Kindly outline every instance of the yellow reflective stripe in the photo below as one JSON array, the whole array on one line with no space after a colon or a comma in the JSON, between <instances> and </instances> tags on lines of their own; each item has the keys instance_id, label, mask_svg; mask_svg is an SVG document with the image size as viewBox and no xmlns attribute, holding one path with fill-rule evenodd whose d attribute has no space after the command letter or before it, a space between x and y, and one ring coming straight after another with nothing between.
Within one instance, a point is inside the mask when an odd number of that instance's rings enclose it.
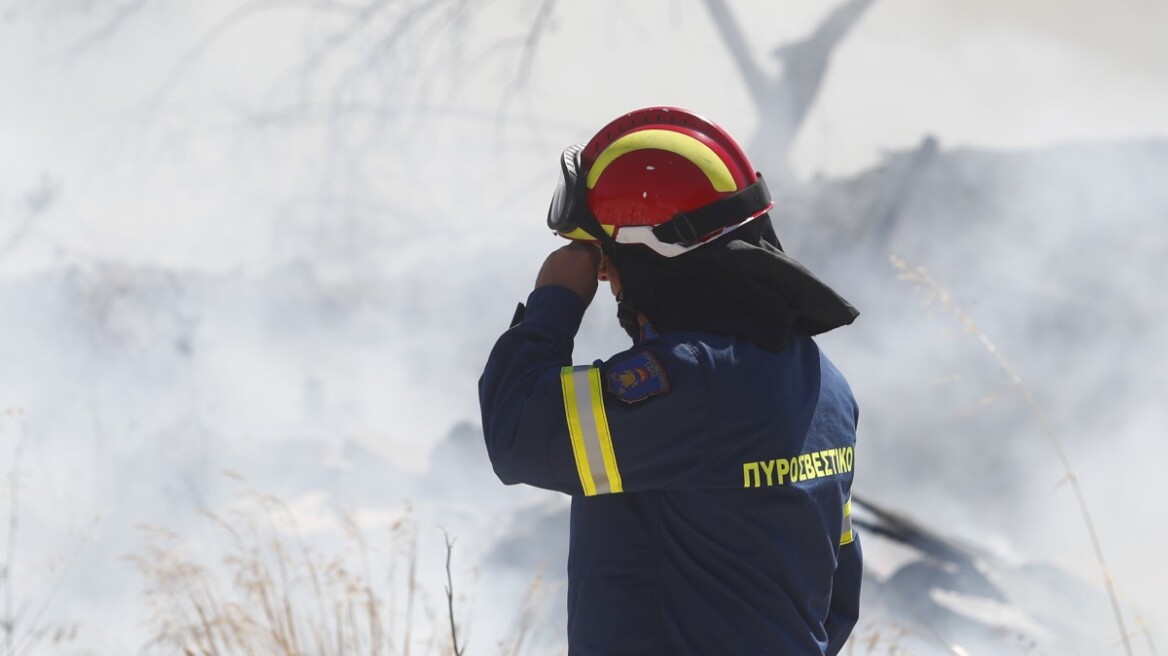
<instances>
[{"instance_id":1,"label":"yellow reflective stripe","mask_svg":"<svg viewBox=\"0 0 1168 656\"><path fill-rule=\"evenodd\" d=\"M561 368L561 382L565 406L565 412L574 456L585 496L623 492L623 487L613 447L602 394L600 370L596 367L580 366Z\"/></svg>"},{"instance_id":2,"label":"yellow reflective stripe","mask_svg":"<svg viewBox=\"0 0 1168 656\"><path fill-rule=\"evenodd\" d=\"M561 371L561 383L565 407L565 411L574 457L584 493L588 496L596 495L596 492L586 453L582 431L578 416L578 410L575 393L572 367L563 367Z\"/></svg>"},{"instance_id":3,"label":"yellow reflective stripe","mask_svg":"<svg viewBox=\"0 0 1168 656\"><path fill-rule=\"evenodd\" d=\"M656 149L674 153L683 157L699 168L706 176L715 190L721 192L736 191L737 186L727 165L708 145L691 136L676 131L659 129L645 129L624 135L607 146L599 155L589 171L587 179L587 188L594 188L600 176L611 163L626 153L647 149Z\"/></svg>"},{"instance_id":4,"label":"yellow reflective stripe","mask_svg":"<svg viewBox=\"0 0 1168 656\"><path fill-rule=\"evenodd\" d=\"M613 447L602 395L602 385L599 368L591 367L588 371L591 394L591 402L599 445L610 487L610 492L619 493L623 491L622 483Z\"/></svg>"},{"instance_id":5,"label":"yellow reflective stripe","mask_svg":"<svg viewBox=\"0 0 1168 656\"><path fill-rule=\"evenodd\" d=\"M850 496L843 508L843 519L840 545L844 546L854 541L854 533L852 527L852 505Z\"/></svg>"}]
</instances>

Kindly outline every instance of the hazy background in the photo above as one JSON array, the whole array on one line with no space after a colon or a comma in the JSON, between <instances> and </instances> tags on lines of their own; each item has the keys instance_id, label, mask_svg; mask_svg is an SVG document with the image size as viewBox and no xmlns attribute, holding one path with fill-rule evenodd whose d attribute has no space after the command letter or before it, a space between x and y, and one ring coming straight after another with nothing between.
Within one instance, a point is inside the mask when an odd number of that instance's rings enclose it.
<instances>
[{"instance_id":1,"label":"hazy background","mask_svg":"<svg viewBox=\"0 0 1168 656\"><path fill-rule=\"evenodd\" d=\"M138 601L143 585L123 556L142 549L136 526L149 521L199 536L199 512L231 499L239 485L218 474L226 468L287 499L321 535L337 507L361 509L372 533L410 502L428 554L441 524L460 537L461 573L474 589L472 647L483 654L518 601L528 573L500 566L496 545L563 511L563 498L499 486L466 449L480 434L475 383L490 346L528 290L544 254L559 244L542 223L560 152L624 111L657 103L691 107L727 127L777 185L776 227L786 246L861 308L861 320L821 341L852 382L862 407L857 490L955 539L971 542L1011 564L1050 563L1098 590L1099 574L1061 468L1030 412L990 354L944 308L896 277L889 254L928 268L1005 354L1044 406L1077 469L1111 566L1138 654L1168 643L1168 610L1161 567L1165 394L1168 231L1168 5L1154 0L990 2L883 0L864 4L830 51L816 96L784 151L767 130L790 131L768 95L793 76L793 55L819 46L776 51L823 26L834 5L820 2L730 2L754 76L745 72L702 0L570 3L543 1L178 2L162 0L52 0L0 3L0 408L15 409L0 422L0 472L8 475L5 519L18 507L4 609L44 606L42 621L81 622L76 646L102 653L136 652L150 631ZM575 359L590 362L626 346L611 305L601 296L584 321ZM1080 653L1123 653L1104 604ZM887 578L906 556L870 542L872 572ZM1064 593L1042 609L1052 616L1089 604ZM567 540L553 520L538 542L558 554ZM550 594L546 634L554 641L563 592ZM917 649L944 651L952 636L929 636ZM437 555L419 568L441 592Z\"/></svg>"}]
</instances>

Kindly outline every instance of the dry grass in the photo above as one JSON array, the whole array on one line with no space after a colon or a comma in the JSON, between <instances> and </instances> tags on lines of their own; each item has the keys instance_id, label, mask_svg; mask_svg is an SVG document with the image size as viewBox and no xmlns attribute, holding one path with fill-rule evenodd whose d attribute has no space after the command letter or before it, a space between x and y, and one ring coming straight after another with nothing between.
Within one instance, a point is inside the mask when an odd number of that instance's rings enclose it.
<instances>
[{"instance_id":1,"label":"dry grass","mask_svg":"<svg viewBox=\"0 0 1168 656\"><path fill-rule=\"evenodd\" d=\"M149 612L148 623L155 634L144 652L195 655L384 655L388 656L439 655L463 656L467 651L462 623L458 621L456 609L466 598L456 594L451 567L455 541L447 536L445 603L441 604L418 582L418 527L408 506L370 550L363 531L351 513L340 513L344 537L323 551L307 544L288 505L273 496L248 492L222 514L206 513L220 541L219 553L200 558L179 534L158 526L142 527L148 542L143 552L130 557L149 584L145 597ZM516 618L512 634L499 646L500 653L515 656L524 653L524 640L532 635L539 609L533 602L537 594L530 590ZM445 604L443 614L434 609Z\"/></svg>"},{"instance_id":2,"label":"dry grass","mask_svg":"<svg viewBox=\"0 0 1168 656\"><path fill-rule=\"evenodd\" d=\"M150 646L164 653L203 654L318 654L322 655L373 654L448 653L436 632L419 641L414 631L418 614L431 614L417 581L417 531L408 513L388 527L384 545L382 577L373 577L365 537L351 516L343 516L344 540L332 553L321 553L304 542L292 511L276 497L250 492L222 514L206 513L222 543L218 560L208 563L198 559L180 535L158 526L142 527L147 537L146 551L131 558L150 585L146 595L150 626L156 631Z\"/></svg>"}]
</instances>

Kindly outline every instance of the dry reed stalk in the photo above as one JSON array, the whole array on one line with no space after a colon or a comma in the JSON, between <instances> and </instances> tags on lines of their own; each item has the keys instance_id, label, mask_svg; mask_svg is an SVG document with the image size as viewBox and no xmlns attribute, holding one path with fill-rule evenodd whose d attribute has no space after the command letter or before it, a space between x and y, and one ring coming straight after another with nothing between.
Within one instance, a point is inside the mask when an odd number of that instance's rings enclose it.
<instances>
[{"instance_id":1,"label":"dry reed stalk","mask_svg":"<svg viewBox=\"0 0 1168 656\"><path fill-rule=\"evenodd\" d=\"M1056 453L1064 473L1064 479L1072 488L1081 517L1089 537L1111 606L1125 652L1129 656L1133 654L1129 635L1126 629L1113 577L1106 563L1098 534L1075 470L1063 446L1045 412L1030 389L1012 364L974 320L959 306L951 293L922 267L911 268L903 259L893 256L889 259L892 265L899 273L898 278L926 288L931 296L926 302L936 301L959 321L964 331L974 335L1008 377L1036 418L1043 434Z\"/></svg>"}]
</instances>

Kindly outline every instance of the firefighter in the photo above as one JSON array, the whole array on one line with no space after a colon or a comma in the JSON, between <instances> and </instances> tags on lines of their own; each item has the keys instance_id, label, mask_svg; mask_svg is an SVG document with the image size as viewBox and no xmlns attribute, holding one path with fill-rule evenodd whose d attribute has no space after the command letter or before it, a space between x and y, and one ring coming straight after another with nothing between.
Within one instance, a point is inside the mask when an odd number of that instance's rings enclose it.
<instances>
[{"instance_id":1,"label":"firefighter","mask_svg":"<svg viewBox=\"0 0 1168 656\"><path fill-rule=\"evenodd\" d=\"M631 112L607 124L586 145L569 147L561 157L562 178L549 208L548 227L572 242L547 256L530 295L491 352L479 385L485 441L494 470L504 484L522 483L572 495L568 583L568 643L571 656L761 654L836 654L858 618L862 551L850 521L857 405L845 380L811 337L851 322L857 310L783 251L767 213L774 207L765 183L735 141L719 126L687 110L660 106ZM589 365L572 366L573 339L600 281L607 281L617 302L619 322L634 341L630 349Z\"/></svg>"}]
</instances>

